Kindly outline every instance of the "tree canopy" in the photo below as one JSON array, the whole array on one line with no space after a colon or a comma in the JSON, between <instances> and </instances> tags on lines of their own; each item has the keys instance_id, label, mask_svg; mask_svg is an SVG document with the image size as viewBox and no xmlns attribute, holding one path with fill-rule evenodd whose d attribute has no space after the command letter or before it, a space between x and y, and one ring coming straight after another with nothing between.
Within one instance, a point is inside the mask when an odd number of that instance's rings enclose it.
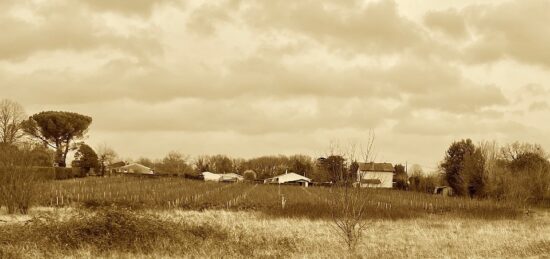
<instances>
[{"instance_id":1,"label":"tree canopy","mask_svg":"<svg viewBox=\"0 0 550 259\"><path fill-rule=\"evenodd\" d=\"M82 139L87 131L92 121L91 117L72 112L52 111L46 111L33 115L27 120L23 121L22 125L25 132L31 136L41 141L46 146L54 148L56 151L56 163L61 167L66 167L66 158L71 146L72 141L78 139Z\"/></svg>"},{"instance_id":2,"label":"tree canopy","mask_svg":"<svg viewBox=\"0 0 550 259\"><path fill-rule=\"evenodd\" d=\"M98 156L94 150L89 146L87 144L81 143L83 144L80 144L78 149L75 155L75 161L80 168L82 173L88 173L92 168L94 169L98 169L99 167L99 161Z\"/></svg>"}]
</instances>

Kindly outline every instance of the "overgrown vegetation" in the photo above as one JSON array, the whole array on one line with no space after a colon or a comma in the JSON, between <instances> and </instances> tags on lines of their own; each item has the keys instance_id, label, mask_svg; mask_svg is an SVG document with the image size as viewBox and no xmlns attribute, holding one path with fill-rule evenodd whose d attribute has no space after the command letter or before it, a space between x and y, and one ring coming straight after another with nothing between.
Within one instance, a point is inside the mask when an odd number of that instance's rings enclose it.
<instances>
[{"instance_id":1,"label":"overgrown vegetation","mask_svg":"<svg viewBox=\"0 0 550 259\"><path fill-rule=\"evenodd\" d=\"M550 164L548 156L541 146L517 142L500 147L496 143L484 142L476 146L468 139L452 143L441 166L444 173L444 182L450 185L459 196L466 196L478 198L490 198L500 200L512 200L527 204L541 204L550 202Z\"/></svg>"},{"instance_id":2,"label":"overgrown vegetation","mask_svg":"<svg viewBox=\"0 0 550 259\"><path fill-rule=\"evenodd\" d=\"M37 194L39 176L33 166L33 154L31 150L27 148L20 149L10 145L0 145L0 204L6 207L9 214L18 213L26 214L35 201Z\"/></svg>"},{"instance_id":3,"label":"overgrown vegetation","mask_svg":"<svg viewBox=\"0 0 550 259\"><path fill-rule=\"evenodd\" d=\"M272 250L274 246L287 249L278 251L278 256L284 256L294 251L292 242L284 238L274 237L270 239L256 239L252 236L234 236L227 227L213 222L199 224L186 222L184 217L177 220L158 219L158 215L142 212L138 212L114 206L107 206L93 210L77 211L64 219L52 214L43 214L35 217L26 223L24 228L17 224L0 227L0 253L10 258L27 257L29 254L21 254L19 249L31 247L41 257L57 257L63 255L69 255L74 252L85 249L95 256L102 256L120 253L139 255L178 256L193 255L197 256L207 247L217 250L225 256L247 257L261 254L263 250Z\"/></svg>"}]
</instances>

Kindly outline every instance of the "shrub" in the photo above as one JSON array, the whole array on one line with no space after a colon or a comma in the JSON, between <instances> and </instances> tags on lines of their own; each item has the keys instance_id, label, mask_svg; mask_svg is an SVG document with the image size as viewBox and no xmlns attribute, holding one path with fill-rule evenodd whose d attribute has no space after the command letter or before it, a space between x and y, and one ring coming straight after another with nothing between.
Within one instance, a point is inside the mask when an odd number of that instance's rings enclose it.
<instances>
[{"instance_id":1,"label":"shrub","mask_svg":"<svg viewBox=\"0 0 550 259\"><path fill-rule=\"evenodd\" d=\"M6 206L9 214L18 213L26 214L34 201L37 187L37 176L36 171L32 165L32 155L30 151L25 149L21 150L12 147L10 148L4 148L0 149L0 200L2 205Z\"/></svg>"}]
</instances>

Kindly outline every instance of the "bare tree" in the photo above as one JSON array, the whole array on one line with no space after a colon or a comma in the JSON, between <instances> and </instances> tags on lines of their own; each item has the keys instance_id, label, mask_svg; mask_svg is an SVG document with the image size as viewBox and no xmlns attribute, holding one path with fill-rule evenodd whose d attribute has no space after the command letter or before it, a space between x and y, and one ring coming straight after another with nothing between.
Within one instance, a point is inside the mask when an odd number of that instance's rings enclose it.
<instances>
[{"instance_id":1,"label":"bare tree","mask_svg":"<svg viewBox=\"0 0 550 259\"><path fill-rule=\"evenodd\" d=\"M21 127L21 122L26 119L26 115L23 107L19 104L11 100L7 99L2 99L0 102L0 143L7 144L13 144L22 137L24 134Z\"/></svg>"},{"instance_id":2,"label":"bare tree","mask_svg":"<svg viewBox=\"0 0 550 259\"><path fill-rule=\"evenodd\" d=\"M105 143L103 143L97 147L97 154L99 162L100 169L100 173L103 177L105 175L107 166L112 163L113 163L117 156L116 152Z\"/></svg>"},{"instance_id":3,"label":"bare tree","mask_svg":"<svg viewBox=\"0 0 550 259\"><path fill-rule=\"evenodd\" d=\"M503 159L507 161L511 161L515 160L520 156L524 154L529 153L535 154L541 156L539 157L547 158L548 156L542 147L538 144L523 143L519 142L514 142L506 145L501 148L501 155Z\"/></svg>"},{"instance_id":4,"label":"bare tree","mask_svg":"<svg viewBox=\"0 0 550 259\"><path fill-rule=\"evenodd\" d=\"M376 160L377 155L375 153L375 134L373 130L369 130L369 132L367 136L367 141L361 145L360 146L360 150L363 161L368 163L373 161Z\"/></svg>"},{"instance_id":5,"label":"bare tree","mask_svg":"<svg viewBox=\"0 0 550 259\"><path fill-rule=\"evenodd\" d=\"M331 201L332 215L332 226L334 231L341 239L351 254L355 253L357 246L363 238L364 231L367 229L368 223L366 219L367 215L367 209L366 205L367 197L367 193L364 189L358 188L351 188L347 185L345 186L334 190L335 193Z\"/></svg>"}]
</instances>

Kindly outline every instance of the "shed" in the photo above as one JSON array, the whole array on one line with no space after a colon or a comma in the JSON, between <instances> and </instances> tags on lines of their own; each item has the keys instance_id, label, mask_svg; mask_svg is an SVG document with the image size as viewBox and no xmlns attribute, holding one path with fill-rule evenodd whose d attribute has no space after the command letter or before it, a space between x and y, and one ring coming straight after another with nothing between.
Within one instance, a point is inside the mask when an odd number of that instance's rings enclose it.
<instances>
[{"instance_id":1,"label":"shed","mask_svg":"<svg viewBox=\"0 0 550 259\"><path fill-rule=\"evenodd\" d=\"M393 184L394 166L390 163L376 163L373 162L369 163L359 163L359 166L357 174L357 181L360 187L383 188L392 188Z\"/></svg>"},{"instance_id":2,"label":"shed","mask_svg":"<svg viewBox=\"0 0 550 259\"><path fill-rule=\"evenodd\" d=\"M294 173L290 172L292 173L287 173L270 178L265 179L263 183L270 184L296 184L308 187L312 180L304 176Z\"/></svg>"}]
</instances>

